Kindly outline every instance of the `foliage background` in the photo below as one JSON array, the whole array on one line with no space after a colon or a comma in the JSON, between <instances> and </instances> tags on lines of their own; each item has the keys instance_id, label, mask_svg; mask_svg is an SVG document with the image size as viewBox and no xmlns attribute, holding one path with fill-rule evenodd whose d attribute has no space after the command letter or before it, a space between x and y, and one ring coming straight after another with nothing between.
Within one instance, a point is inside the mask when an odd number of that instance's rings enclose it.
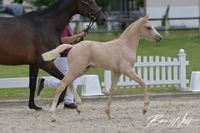
<instances>
[{"instance_id":1,"label":"foliage background","mask_svg":"<svg viewBox=\"0 0 200 133\"><path fill-rule=\"evenodd\" d=\"M27 2L39 8L45 6L47 6L51 4L57 0L13 0L14 2L22 4L20 3L23 3L23 1ZM117 1L113 0L96 0L97 4L105 11L109 10L109 7L115 2ZM143 7L144 5L144 0L135 0L135 3L137 7Z\"/></svg>"}]
</instances>

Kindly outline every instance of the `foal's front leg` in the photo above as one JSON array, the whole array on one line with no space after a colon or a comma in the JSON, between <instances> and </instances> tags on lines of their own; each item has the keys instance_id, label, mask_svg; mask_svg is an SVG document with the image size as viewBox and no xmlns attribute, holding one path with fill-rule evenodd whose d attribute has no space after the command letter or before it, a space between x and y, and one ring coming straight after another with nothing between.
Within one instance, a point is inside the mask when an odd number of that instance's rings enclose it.
<instances>
[{"instance_id":1,"label":"foal's front leg","mask_svg":"<svg viewBox=\"0 0 200 133\"><path fill-rule=\"evenodd\" d=\"M107 102L106 109L105 111L109 119L111 118L110 113L110 108L112 100L113 95L115 91L115 89L117 85L117 83L121 74L119 73L113 72L113 75L112 82L109 94L109 97Z\"/></svg>"},{"instance_id":2,"label":"foal's front leg","mask_svg":"<svg viewBox=\"0 0 200 133\"><path fill-rule=\"evenodd\" d=\"M54 118L54 114L56 109L57 103L61 93L65 90L65 87L71 83L73 81L74 77L72 75L68 74L61 80L61 81L58 85L56 90L56 94L55 95L51 106L50 111L52 113L51 117L51 121L53 122L57 120Z\"/></svg>"},{"instance_id":3,"label":"foal's front leg","mask_svg":"<svg viewBox=\"0 0 200 133\"><path fill-rule=\"evenodd\" d=\"M128 71L124 74L127 76L138 83L139 83L139 85L143 88L144 94L144 106L143 113L145 114L147 112L149 104L149 98L147 90L147 87L144 81L142 80L144 79L142 79L136 74L135 73L132 69L131 67L129 70L130 71Z\"/></svg>"},{"instance_id":4,"label":"foal's front leg","mask_svg":"<svg viewBox=\"0 0 200 133\"><path fill-rule=\"evenodd\" d=\"M73 95L74 95L75 101L77 105L77 111L80 115L80 113L81 112L79 106L81 103L82 102L81 99L77 93L77 92L74 87L73 83L71 83L70 85L69 83L69 88L70 88Z\"/></svg>"}]
</instances>

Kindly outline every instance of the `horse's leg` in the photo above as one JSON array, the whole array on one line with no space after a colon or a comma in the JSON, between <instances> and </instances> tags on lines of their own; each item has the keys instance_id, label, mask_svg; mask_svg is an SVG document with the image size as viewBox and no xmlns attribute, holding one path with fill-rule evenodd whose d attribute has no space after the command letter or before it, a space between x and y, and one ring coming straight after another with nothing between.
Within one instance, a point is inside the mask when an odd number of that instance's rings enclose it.
<instances>
[{"instance_id":1,"label":"horse's leg","mask_svg":"<svg viewBox=\"0 0 200 133\"><path fill-rule=\"evenodd\" d=\"M35 93L36 83L38 72L39 68L35 67L31 65L29 67L29 87L30 89L29 102L28 104L30 109L41 110L42 108L35 105L34 100Z\"/></svg>"},{"instance_id":2,"label":"horse's leg","mask_svg":"<svg viewBox=\"0 0 200 133\"><path fill-rule=\"evenodd\" d=\"M107 102L106 109L105 111L107 115L109 118L110 119L111 118L110 113L110 108L112 100L113 95L115 91L115 89L117 85L117 83L121 74L119 73L113 72L113 75L111 87L109 93L109 97Z\"/></svg>"},{"instance_id":3,"label":"horse's leg","mask_svg":"<svg viewBox=\"0 0 200 133\"><path fill-rule=\"evenodd\" d=\"M147 87L144 81L143 82L143 78L142 80L139 76L138 77L132 69L131 67L128 72L127 70L127 73L124 75L126 75L133 80L139 83L139 85L143 88L144 94L144 106L143 113L145 114L147 112L149 104L149 98L147 90Z\"/></svg>"},{"instance_id":4,"label":"horse's leg","mask_svg":"<svg viewBox=\"0 0 200 133\"><path fill-rule=\"evenodd\" d=\"M54 118L54 114L57 104L60 94L65 90L66 86L67 86L71 83L72 83L75 78L75 76L73 74L69 73L61 80L61 81L57 87L55 95L51 106L50 111L52 113L51 117L51 121L53 122L57 120Z\"/></svg>"}]
</instances>

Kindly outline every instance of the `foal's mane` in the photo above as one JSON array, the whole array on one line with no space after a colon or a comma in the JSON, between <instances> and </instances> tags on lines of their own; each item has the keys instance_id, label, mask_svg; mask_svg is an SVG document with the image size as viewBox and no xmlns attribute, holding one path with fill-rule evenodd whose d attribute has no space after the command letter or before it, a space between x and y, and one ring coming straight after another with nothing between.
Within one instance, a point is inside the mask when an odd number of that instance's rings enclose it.
<instances>
[{"instance_id":1,"label":"foal's mane","mask_svg":"<svg viewBox=\"0 0 200 133\"><path fill-rule=\"evenodd\" d=\"M127 36L127 33L128 35L130 31L135 30L137 29L135 28L138 28L142 25L140 24L144 24L142 23L148 20L148 17L144 16L146 17L141 18L138 20L130 24L123 32L120 36L120 38L125 37L123 36Z\"/></svg>"}]
</instances>

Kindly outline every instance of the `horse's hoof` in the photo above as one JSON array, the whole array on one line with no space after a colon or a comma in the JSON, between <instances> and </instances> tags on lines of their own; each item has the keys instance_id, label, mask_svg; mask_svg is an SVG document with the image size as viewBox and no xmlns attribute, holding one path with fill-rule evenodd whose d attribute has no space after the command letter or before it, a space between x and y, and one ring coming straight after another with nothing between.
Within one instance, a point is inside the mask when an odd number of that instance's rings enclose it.
<instances>
[{"instance_id":1,"label":"horse's hoof","mask_svg":"<svg viewBox=\"0 0 200 133\"><path fill-rule=\"evenodd\" d=\"M42 108L35 105L29 105L29 108L32 109L36 110L37 111L41 111L42 109Z\"/></svg>"}]
</instances>

